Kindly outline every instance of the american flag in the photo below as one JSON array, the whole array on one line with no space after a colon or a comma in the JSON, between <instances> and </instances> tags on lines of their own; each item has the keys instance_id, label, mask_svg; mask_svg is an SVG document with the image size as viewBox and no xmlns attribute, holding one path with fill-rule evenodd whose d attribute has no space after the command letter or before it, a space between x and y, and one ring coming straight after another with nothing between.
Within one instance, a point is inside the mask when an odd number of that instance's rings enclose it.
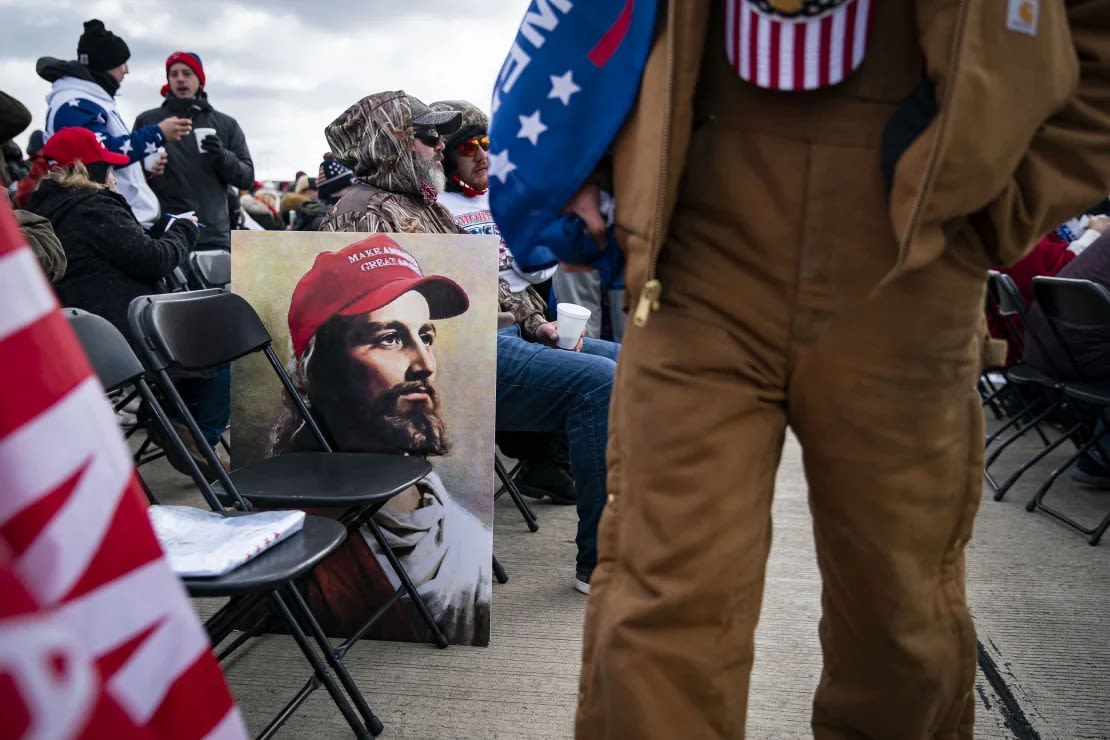
<instances>
[{"instance_id":1,"label":"american flag","mask_svg":"<svg viewBox=\"0 0 1110 740\"><path fill-rule=\"evenodd\" d=\"M181 583L169 567L146 516L143 496L126 446L106 398L4 199L0 206L0 366L5 371L0 386L0 717L0 738L108 740L139 738L198 738L237 740L246 736L242 720Z\"/></svg>"},{"instance_id":2,"label":"american flag","mask_svg":"<svg viewBox=\"0 0 1110 740\"><path fill-rule=\"evenodd\" d=\"M726 0L726 49L730 63L740 77L762 88L787 91L817 89L837 84L858 67L863 60L871 24L873 0L849 0L845 2L825 2L824 6L838 6L833 10L814 16L800 15L789 18L773 15L754 0Z\"/></svg>"},{"instance_id":3,"label":"american flag","mask_svg":"<svg viewBox=\"0 0 1110 740\"><path fill-rule=\"evenodd\" d=\"M555 265L560 260L582 264L592 261L571 248L575 240L562 239L559 245L545 243L539 236L549 227L559 230L564 206L601 161L637 97L642 72L655 35L657 11L662 0L593 0L573 3L568 0L532 0L495 85L491 110L489 162L490 208L502 236L521 269L536 270Z\"/></svg>"}]
</instances>

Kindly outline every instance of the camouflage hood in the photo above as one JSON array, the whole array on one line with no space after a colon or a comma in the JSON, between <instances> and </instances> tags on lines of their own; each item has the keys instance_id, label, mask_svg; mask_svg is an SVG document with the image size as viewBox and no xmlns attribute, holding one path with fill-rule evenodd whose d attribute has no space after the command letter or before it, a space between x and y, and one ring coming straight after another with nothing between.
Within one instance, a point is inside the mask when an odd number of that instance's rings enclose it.
<instances>
[{"instance_id":1,"label":"camouflage hood","mask_svg":"<svg viewBox=\"0 0 1110 740\"><path fill-rule=\"evenodd\" d=\"M332 151L341 162L352 169L359 180L388 192L420 195L420 186L413 159L414 142L413 131L414 116L420 118L423 125L433 125L444 135L458 129L459 114L433 113L426 105L403 91L388 91L367 96L350 107L325 128L325 135Z\"/></svg>"}]
</instances>

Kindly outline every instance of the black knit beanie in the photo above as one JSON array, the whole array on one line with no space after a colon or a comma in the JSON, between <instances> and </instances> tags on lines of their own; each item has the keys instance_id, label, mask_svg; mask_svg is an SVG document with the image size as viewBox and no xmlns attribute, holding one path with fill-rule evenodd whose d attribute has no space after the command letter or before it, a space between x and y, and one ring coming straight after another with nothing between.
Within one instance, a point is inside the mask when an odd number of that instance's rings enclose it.
<instances>
[{"instance_id":1,"label":"black knit beanie","mask_svg":"<svg viewBox=\"0 0 1110 740\"><path fill-rule=\"evenodd\" d=\"M95 19L84 22L84 32L79 40L77 50L78 60L93 70L106 71L117 67L125 63L130 58L130 52L128 46L122 39L106 29L102 21Z\"/></svg>"}]
</instances>

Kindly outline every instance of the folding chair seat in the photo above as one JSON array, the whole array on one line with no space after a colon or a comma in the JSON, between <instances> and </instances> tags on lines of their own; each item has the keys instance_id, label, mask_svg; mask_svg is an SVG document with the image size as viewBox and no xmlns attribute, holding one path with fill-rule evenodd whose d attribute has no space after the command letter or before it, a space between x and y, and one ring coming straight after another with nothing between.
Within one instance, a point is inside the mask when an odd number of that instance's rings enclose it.
<instances>
[{"instance_id":1,"label":"folding chair seat","mask_svg":"<svg viewBox=\"0 0 1110 740\"><path fill-rule=\"evenodd\" d=\"M441 648L449 643L373 518L389 500L428 475L433 468L422 458L397 454L337 452L301 398L271 345L271 337L253 308L239 295L222 291L205 291L177 296L158 295L135 298L129 309L129 325L141 349L143 363L179 416L183 418L196 444L218 476L212 487L218 496L236 489L253 508L332 508L352 535L365 525L386 559L400 585L383 607L335 649L340 658L394 604L407 597L434 641ZM291 452L227 471L223 469L173 385L170 374L173 370L202 371L257 353L264 355L318 447L318 451Z\"/></svg>"},{"instance_id":2,"label":"folding chair seat","mask_svg":"<svg viewBox=\"0 0 1110 740\"><path fill-rule=\"evenodd\" d=\"M229 251L220 249L213 250L200 250L191 252L186 259L194 283L201 289L216 288L228 290L231 280L231 260Z\"/></svg>"},{"instance_id":3,"label":"folding chair seat","mask_svg":"<svg viewBox=\"0 0 1110 740\"><path fill-rule=\"evenodd\" d=\"M995 491L994 499L1000 501L1022 475L1081 429L1080 423L1075 419L1055 440L1049 441L1040 425L1050 419L1069 413L1067 399L1060 379L1019 361L1003 371L1008 385L1012 385L1022 402L1019 409L1011 413L1010 418L986 438L985 444L988 448L994 443L998 443L986 456L984 463L984 476ZM990 271L988 278L988 291L1006 330L1007 336L1014 335L1020 347L1026 342L1042 342L1027 322L1025 301L1012 278L1004 273ZM1043 448L1024 462L1004 481L999 483L991 472L991 467L1004 451L1031 430L1035 430L1044 444ZM997 442L1003 433L1012 428L1012 433L1002 441Z\"/></svg>"},{"instance_id":4,"label":"folding chair seat","mask_svg":"<svg viewBox=\"0 0 1110 740\"><path fill-rule=\"evenodd\" d=\"M313 669L313 678L278 714L260 734L260 738L269 738L318 685L323 685L358 738L377 736L383 725L369 707L341 662L332 654L331 645L295 587L295 582L340 546L347 536L346 528L340 523L326 517L306 515L302 529L229 573L216 577L183 577L182 582L192 597L231 597L232 603L249 606L268 600ZM153 416L153 422L162 426L165 438L184 452L184 443L174 430L165 412L145 378L145 370L123 335L107 319L78 309L63 309L101 383L109 394L130 387L145 401ZM211 509L226 516L244 516L248 505L232 487L230 499L240 511L226 512L194 462L193 476ZM214 648L230 633L229 611L225 608L205 625ZM330 672L335 672L358 710L357 714ZM306 626L317 644L314 648L301 624ZM184 459L193 460L186 452Z\"/></svg>"},{"instance_id":5,"label":"folding chair seat","mask_svg":"<svg viewBox=\"0 0 1110 740\"><path fill-rule=\"evenodd\" d=\"M1098 283L1088 280L1053 277L1037 277L1032 280L1035 298L1062 347L1068 346L1058 332L1060 327L1079 331L1096 332L1110 332L1110 289ZM1108 426L1098 423L1104 416L1104 411L1110 408L1110 378L1085 377L1079 381L1067 381L1063 383L1063 393L1075 402L1076 409L1087 409L1087 423L1093 432L1076 453L1056 468L1037 490L1025 508L1030 511L1039 509L1088 536L1090 545L1096 545L1110 524L1110 510L1095 526L1085 526L1064 512L1045 503L1048 491L1058 477L1098 444L1101 438L1108 434ZM1085 367L1077 363L1076 368L1081 377L1087 375Z\"/></svg>"}]
</instances>

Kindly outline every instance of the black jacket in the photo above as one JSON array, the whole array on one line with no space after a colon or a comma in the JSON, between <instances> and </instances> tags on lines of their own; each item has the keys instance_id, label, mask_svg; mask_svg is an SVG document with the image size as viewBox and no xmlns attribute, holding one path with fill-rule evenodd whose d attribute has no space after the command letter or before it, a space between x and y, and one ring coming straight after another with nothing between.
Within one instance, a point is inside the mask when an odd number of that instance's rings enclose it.
<instances>
[{"instance_id":1,"label":"black jacket","mask_svg":"<svg viewBox=\"0 0 1110 740\"><path fill-rule=\"evenodd\" d=\"M254 167L244 134L235 119L213 109L202 90L196 99L180 99L168 94L161 106L138 115L133 128L154 124L174 115L191 117L195 128L214 128L225 146L222 153L212 154L201 151L195 134L165 145L169 157L164 175L149 178L149 184L157 196L164 214L174 214L193 210L203 226L197 241L197 248L229 248L231 224L228 211L227 185L242 189L250 188L254 180Z\"/></svg>"},{"instance_id":2,"label":"black jacket","mask_svg":"<svg viewBox=\"0 0 1110 740\"><path fill-rule=\"evenodd\" d=\"M81 190L64 188L52 180L45 179L32 194L27 210L49 219L66 253L67 265L65 274L54 286L62 306L80 308L104 317L129 337L126 319L128 305L134 297L161 292L159 280L168 277L195 244L198 229L189 221L176 219L157 241L146 234L122 196L107 190Z\"/></svg>"}]
</instances>

